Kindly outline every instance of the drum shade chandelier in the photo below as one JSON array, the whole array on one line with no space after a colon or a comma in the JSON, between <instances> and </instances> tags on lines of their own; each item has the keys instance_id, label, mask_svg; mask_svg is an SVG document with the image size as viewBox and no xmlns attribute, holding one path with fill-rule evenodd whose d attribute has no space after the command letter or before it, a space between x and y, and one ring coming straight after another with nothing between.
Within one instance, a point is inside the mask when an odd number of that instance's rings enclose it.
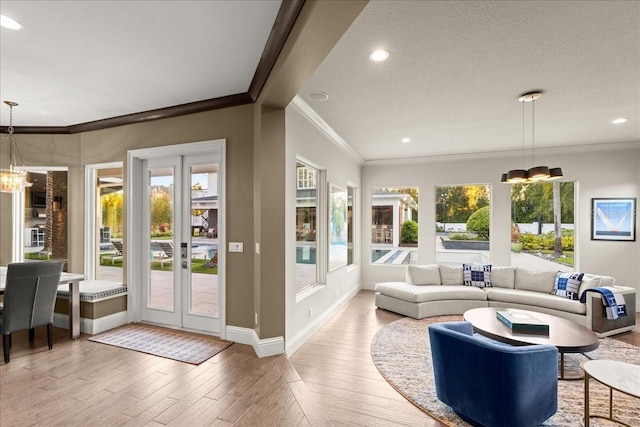
<instances>
[{"instance_id":1,"label":"drum shade chandelier","mask_svg":"<svg viewBox=\"0 0 640 427\"><path fill-rule=\"evenodd\" d=\"M535 101L541 97L542 92L531 92L521 95L517 100L523 104L523 131L522 142L523 140L522 157L523 169L513 169L502 175L501 182L510 184L521 183L526 183L546 181L558 179L564 177L560 167L535 166ZM532 121L532 145L531 152L532 162L531 160L532 167L527 170L524 169L525 149L525 103L531 103Z\"/></svg>"},{"instance_id":2,"label":"drum shade chandelier","mask_svg":"<svg viewBox=\"0 0 640 427\"><path fill-rule=\"evenodd\" d=\"M13 107L19 105L15 102L11 101L3 101L10 107L10 120L8 128L9 154L9 169L0 169L0 192L14 193L23 192L27 184L27 173L23 170L18 170L17 167L16 155L22 160L15 141L13 124Z\"/></svg>"}]
</instances>

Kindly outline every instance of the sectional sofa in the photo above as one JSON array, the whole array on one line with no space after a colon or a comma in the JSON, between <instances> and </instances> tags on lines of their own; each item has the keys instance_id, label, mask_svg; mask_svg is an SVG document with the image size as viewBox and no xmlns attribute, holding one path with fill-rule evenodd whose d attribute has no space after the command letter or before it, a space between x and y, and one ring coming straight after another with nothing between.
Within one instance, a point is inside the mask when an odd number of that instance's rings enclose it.
<instances>
[{"instance_id":1,"label":"sectional sofa","mask_svg":"<svg viewBox=\"0 0 640 427\"><path fill-rule=\"evenodd\" d=\"M575 273L580 278L578 293L579 297L586 289L606 286L612 287L624 297L628 315L612 320L607 318L601 295L595 292L586 292L586 302L580 302L564 292L555 291L558 271L539 271L516 267L474 266L473 285L465 285L465 279L469 279L469 271L466 276L462 266L434 265L411 265L407 266L404 282L385 282L376 284L375 304L379 308L394 312L418 319L434 316L450 314L462 314L469 309L483 307L500 307L517 308L550 314L573 321L592 330L601 337L615 334L633 329L635 322L635 288L616 286L614 277Z\"/></svg>"}]
</instances>

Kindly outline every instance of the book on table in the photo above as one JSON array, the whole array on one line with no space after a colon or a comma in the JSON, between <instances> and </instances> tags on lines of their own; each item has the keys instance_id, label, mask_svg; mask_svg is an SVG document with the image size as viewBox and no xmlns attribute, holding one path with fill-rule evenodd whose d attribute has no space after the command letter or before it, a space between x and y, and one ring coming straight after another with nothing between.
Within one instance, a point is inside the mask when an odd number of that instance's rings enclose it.
<instances>
[{"instance_id":1,"label":"book on table","mask_svg":"<svg viewBox=\"0 0 640 427\"><path fill-rule=\"evenodd\" d=\"M502 311L497 311L496 315L499 320L508 327L510 328L513 333L522 334L549 335L549 325L538 319L536 317L524 312Z\"/></svg>"}]
</instances>

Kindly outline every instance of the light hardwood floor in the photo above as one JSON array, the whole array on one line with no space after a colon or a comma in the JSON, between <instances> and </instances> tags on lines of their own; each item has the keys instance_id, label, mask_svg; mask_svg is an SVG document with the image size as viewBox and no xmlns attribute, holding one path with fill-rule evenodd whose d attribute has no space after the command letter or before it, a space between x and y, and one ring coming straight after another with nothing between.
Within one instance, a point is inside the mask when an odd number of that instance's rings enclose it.
<instances>
[{"instance_id":1,"label":"light hardwood floor","mask_svg":"<svg viewBox=\"0 0 640 427\"><path fill-rule=\"evenodd\" d=\"M355 426L443 426L405 400L378 373L371 360L369 349L371 339L377 330L401 316L373 308L373 292L363 290L354 298L289 359L285 355L258 359L250 346L235 344L203 364L196 366L88 341L86 335L75 341L69 340L67 331L55 328L54 350L47 350L44 328L37 329L35 345L29 345L26 331L14 334L10 363L0 365L0 426L158 426L162 425L191 426ZM635 330L616 337L640 346L640 327Z\"/></svg>"}]
</instances>

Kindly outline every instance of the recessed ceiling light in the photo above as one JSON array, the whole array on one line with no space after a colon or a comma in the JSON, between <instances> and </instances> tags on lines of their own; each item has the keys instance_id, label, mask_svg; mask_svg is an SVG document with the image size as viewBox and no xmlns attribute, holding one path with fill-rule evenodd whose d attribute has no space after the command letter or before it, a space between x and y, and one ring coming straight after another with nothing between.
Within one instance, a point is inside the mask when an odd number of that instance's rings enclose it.
<instances>
[{"instance_id":1,"label":"recessed ceiling light","mask_svg":"<svg viewBox=\"0 0 640 427\"><path fill-rule=\"evenodd\" d=\"M327 93L320 91L314 91L316 92L311 92L308 96L311 100L319 102L323 102L327 100L328 100L329 96Z\"/></svg>"},{"instance_id":2,"label":"recessed ceiling light","mask_svg":"<svg viewBox=\"0 0 640 427\"><path fill-rule=\"evenodd\" d=\"M384 49L377 49L371 52L370 51L369 58L370 60L376 62L380 62L384 61L388 59L390 55L389 51L388 51Z\"/></svg>"},{"instance_id":3,"label":"recessed ceiling light","mask_svg":"<svg viewBox=\"0 0 640 427\"><path fill-rule=\"evenodd\" d=\"M626 118L618 118L614 120L611 122L614 124L619 124L627 122L629 120Z\"/></svg>"},{"instance_id":4,"label":"recessed ceiling light","mask_svg":"<svg viewBox=\"0 0 640 427\"><path fill-rule=\"evenodd\" d=\"M402 144L403 143L407 143L411 142L411 139L407 137L405 137L401 139Z\"/></svg>"},{"instance_id":5,"label":"recessed ceiling light","mask_svg":"<svg viewBox=\"0 0 640 427\"><path fill-rule=\"evenodd\" d=\"M0 15L0 26L9 29L15 30L19 30L23 28L23 27L20 23L9 17L4 15Z\"/></svg>"}]
</instances>

